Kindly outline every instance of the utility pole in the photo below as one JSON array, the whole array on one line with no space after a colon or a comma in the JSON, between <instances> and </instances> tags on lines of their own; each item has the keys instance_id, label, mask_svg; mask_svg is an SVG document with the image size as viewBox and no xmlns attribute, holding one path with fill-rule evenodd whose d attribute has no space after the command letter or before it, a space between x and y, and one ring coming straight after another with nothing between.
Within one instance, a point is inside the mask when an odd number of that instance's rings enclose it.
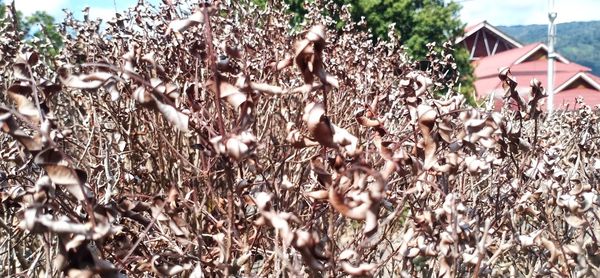
<instances>
[{"instance_id":1,"label":"utility pole","mask_svg":"<svg viewBox=\"0 0 600 278\"><path fill-rule=\"evenodd\" d=\"M548 105L547 110L550 115L553 111L554 87L554 66L556 55L554 50L556 37L556 27L554 22L557 16L557 13L555 9L555 0L548 0L549 8L548 16L549 20L548 31L548 55L547 78L547 85Z\"/></svg>"}]
</instances>

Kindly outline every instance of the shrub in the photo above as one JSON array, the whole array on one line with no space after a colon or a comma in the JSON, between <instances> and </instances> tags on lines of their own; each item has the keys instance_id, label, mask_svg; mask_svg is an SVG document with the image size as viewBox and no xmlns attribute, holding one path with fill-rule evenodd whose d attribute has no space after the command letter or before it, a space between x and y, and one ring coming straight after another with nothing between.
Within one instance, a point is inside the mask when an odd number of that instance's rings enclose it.
<instances>
[{"instance_id":1,"label":"shrub","mask_svg":"<svg viewBox=\"0 0 600 278\"><path fill-rule=\"evenodd\" d=\"M149 272L157 276L446 276L598 276L598 245L597 186L600 175L600 162L597 143L598 113L583 104L579 110L547 116L539 108L545 94L538 81L532 80L530 100L520 99L509 69L499 73L506 90L505 108L499 113L469 106L454 88L457 80L449 44L439 53L430 51L428 67L420 69L406 58L394 38L373 45L370 35L349 24L340 32L332 32L335 23L320 12L318 2L308 9L308 25L298 34L288 29L289 18L278 3L260 10L250 3L228 1L186 9L169 3L156 9L139 4L102 27L99 21L78 21L68 15L61 27L65 45L58 57L44 56L20 42L11 40L10 25L3 31L2 89L7 105L0 106L1 146L0 180L2 201L2 273L6 275L139 276ZM339 14L350 17L345 6Z\"/></svg>"}]
</instances>

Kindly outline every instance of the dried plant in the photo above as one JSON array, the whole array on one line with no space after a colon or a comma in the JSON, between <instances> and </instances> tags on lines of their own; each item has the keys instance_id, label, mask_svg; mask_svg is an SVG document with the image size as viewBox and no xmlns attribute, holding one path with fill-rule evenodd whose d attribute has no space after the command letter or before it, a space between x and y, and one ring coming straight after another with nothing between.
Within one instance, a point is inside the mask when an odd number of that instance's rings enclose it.
<instances>
[{"instance_id":1,"label":"dried plant","mask_svg":"<svg viewBox=\"0 0 600 278\"><path fill-rule=\"evenodd\" d=\"M57 57L46 56L18 40L14 26L3 26L1 71L0 140L0 190L2 205L0 223L0 272L4 276L137 277L142 275L203 277L208 276L280 277L303 276L459 277L472 276L598 276L600 263L597 185L600 179L599 113L582 103L577 110L547 116L540 108L546 95L538 80L531 81L531 99L521 98L509 69L499 72L506 91L505 106L499 113L469 106L456 90L458 77L448 43L439 54L431 49L427 68L417 70L416 64L408 60L391 31L389 41L374 41L357 27L365 22L351 23L347 8L317 1L311 5L300 31L292 30L283 4L275 3L262 10L248 2L228 1L196 4L173 1L154 7L142 2L102 26L100 21L79 21L68 15L60 28L66 44ZM339 29L318 7L337 12L347 24Z\"/></svg>"}]
</instances>

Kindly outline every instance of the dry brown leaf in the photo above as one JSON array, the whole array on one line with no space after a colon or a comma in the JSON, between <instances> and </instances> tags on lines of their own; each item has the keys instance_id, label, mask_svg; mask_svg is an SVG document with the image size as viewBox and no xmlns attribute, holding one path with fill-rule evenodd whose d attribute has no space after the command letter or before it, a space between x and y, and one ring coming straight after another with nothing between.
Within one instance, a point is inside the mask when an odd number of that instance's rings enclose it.
<instances>
[{"instance_id":1,"label":"dry brown leaf","mask_svg":"<svg viewBox=\"0 0 600 278\"><path fill-rule=\"evenodd\" d=\"M541 243L550 253L550 257L548 260L548 262L552 264L556 264L559 256L559 252L560 252L557 248L554 242L545 238L541 238Z\"/></svg>"},{"instance_id":2,"label":"dry brown leaf","mask_svg":"<svg viewBox=\"0 0 600 278\"><path fill-rule=\"evenodd\" d=\"M176 275L186 270L186 267L179 265L171 265L167 263L159 263L159 261L160 255L156 255L152 258L151 265L154 272L161 275L162 276L166 276L168 277ZM188 267L191 268L191 266Z\"/></svg>"},{"instance_id":3,"label":"dry brown leaf","mask_svg":"<svg viewBox=\"0 0 600 278\"><path fill-rule=\"evenodd\" d=\"M182 32L203 22L204 20L204 16L202 12L203 11L196 11L186 19L174 20L169 23L168 28L171 31L178 32Z\"/></svg>"},{"instance_id":4,"label":"dry brown leaf","mask_svg":"<svg viewBox=\"0 0 600 278\"><path fill-rule=\"evenodd\" d=\"M251 152L254 148L257 140L255 136L251 133L247 131L244 131L239 134L233 134L228 137L218 136L211 138L210 141L216 151L221 154L226 155L238 161L243 159L250 155Z\"/></svg>"},{"instance_id":5,"label":"dry brown leaf","mask_svg":"<svg viewBox=\"0 0 600 278\"><path fill-rule=\"evenodd\" d=\"M140 86L136 88L136 89L133 93L133 98L137 101L142 104L147 104L153 102L154 99L150 92L147 91L144 87L145 86Z\"/></svg>"},{"instance_id":6,"label":"dry brown leaf","mask_svg":"<svg viewBox=\"0 0 600 278\"><path fill-rule=\"evenodd\" d=\"M225 99L234 109L238 109L243 103L247 101L247 95L244 93L237 87L225 81L221 81L219 86L221 97ZM207 83L207 87L212 91L216 93L216 87L215 82L211 81Z\"/></svg>"},{"instance_id":7,"label":"dry brown leaf","mask_svg":"<svg viewBox=\"0 0 600 278\"><path fill-rule=\"evenodd\" d=\"M111 101L116 101L120 99L121 95L118 89L116 81L111 79L112 80L108 80L104 85L105 90L109 92L111 99Z\"/></svg>"},{"instance_id":8,"label":"dry brown leaf","mask_svg":"<svg viewBox=\"0 0 600 278\"><path fill-rule=\"evenodd\" d=\"M326 147L336 148L341 147L344 149L349 156L353 156L357 155L361 152L358 148L358 139L346 130L338 127L330 122L328 117L324 114L325 112L323 104L319 103L310 103L305 108L305 112L303 118L307 125L310 134L317 142Z\"/></svg>"},{"instance_id":9,"label":"dry brown leaf","mask_svg":"<svg viewBox=\"0 0 600 278\"><path fill-rule=\"evenodd\" d=\"M283 69L292 65L293 61L293 58L289 56L278 62L273 64L273 67L278 71Z\"/></svg>"},{"instance_id":10,"label":"dry brown leaf","mask_svg":"<svg viewBox=\"0 0 600 278\"><path fill-rule=\"evenodd\" d=\"M44 148L44 144L40 135L36 133L34 136L30 136L26 134L22 131L22 130L18 129L17 130L13 130L9 133L31 153L34 155L36 154Z\"/></svg>"},{"instance_id":11,"label":"dry brown leaf","mask_svg":"<svg viewBox=\"0 0 600 278\"><path fill-rule=\"evenodd\" d=\"M307 197L317 200L323 200L328 199L328 194L329 194L327 190L315 190L317 191L306 192L303 194Z\"/></svg>"},{"instance_id":12,"label":"dry brown leaf","mask_svg":"<svg viewBox=\"0 0 600 278\"><path fill-rule=\"evenodd\" d=\"M24 55L20 55L16 57L16 61L13 65L13 74L15 79L20 80L27 81L31 79L31 75L29 73L27 59Z\"/></svg>"},{"instance_id":13,"label":"dry brown leaf","mask_svg":"<svg viewBox=\"0 0 600 278\"><path fill-rule=\"evenodd\" d=\"M168 121L180 130L184 131L188 131L189 116L179 111L174 107L170 105L161 102L155 99L155 101L157 108L164 116Z\"/></svg>"},{"instance_id":14,"label":"dry brown leaf","mask_svg":"<svg viewBox=\"0 0 600 278\"><path fill-rule=\"evenodd\" d=\"M254 90L274 95L279 95L283 93L284 93L284 91L281 87L262 83L250 82L250 87Z\"/></svg>"},{"instance_id":15,"label":"dry brown leaf","mask_svg":"<svg viewBox=\"0 0 600 278\"><path fill-rule=\"evenodd\" d=\"M67 190L70 193L80 201L86 200L86 195L84 191L83 191L86 175L84 171L79 169L72 169L66 166L58 165L44 165L43 167L54 184L63 185Z\"/></svg>"},{"instance_id":16,"label":"dry brown leaf","mask_svg":"<svg viewBox=\"0 0 600 278\"><path fill-rule=\"evenodd\" d=\"M83 89L97 89L110 79L114 77L113 73L105 72L95 72L88 74L83 74L76 76L71 73L69 67L63 67L59 69L59 78L64 85L69 87Z\"/></svg>"},{"instance_id":17,"label":"dry brown leaf","mask_svg":"<svg viewBox=\"0 0 600 278\"><path fill-rule=\"evenodd\" d=\"M17 107L17 111L26 117L34 123L39 123L39 112L32 101L26 96L31 94L31 87L18 84L13 84L8 88L7 93L8 97L14 101Z\"/></svg>"},{"instance_id":18,"label":"dry brown leaf","mask_svg":"<svg viewBox=\"0 0 600 278\"><path fill-rule=\"evenodd\" d=\"M354 250L348 249L339 254L339 260L342 261L342 269L348 274L355 276L369 276L373 275L373 271L376 269L376 265L371 263L361 263L357 266L352 264L347 260L353 259L358 257L358 254Z\"/></svg>"},{"instance_id":19,"label":"dry brown leaf","mask_svg":"<svg viewBox=\"0 0 600 278\"><path fill-rule=\"evenodd\" d=\"M366 114L365 110L361 110L363 111L359 111L355 116L356 121L361 125L367 127L382 127L383 124L382 123L379 119L372 119L366 116L365 114Z\"/></svg>"},{"instance_id":20,"label":"dry brown leaf","mask_svg":"<svg viewBox=\"0 0 600 278\"><path fill-rule=\"evenodd\" d=\"M293 94L297 93L306 94L307 94L320 87L316 86L312 85L314 84L304 84L304 85L291 89L289 92Z\"/></svg>"},{"instance_id":21,"label":"dry brown leaf","mask_svg":"<svg viewBox=\"0 0 600 278\"><path fill-rule=\"evenodd\" d=\"M84 191L84 185L87 179L87 173L82 170L73 168L70 163L61 152L51 148L49 148L41 152L35 156L34 162L43 167L52 182L65 187L67 191L81 201L85 200L87 195Z\"/></svg>"},{"instance_id":22,"label":"dry brown leaf","mask_svg":"<svg viewBox=\"0 0 600 278\"><path fill-rule=\"evenodd\" d=\"M293 123L287 123L292 125L288 125L287 131L288 129L288 134L286 138L286 141L296 148L302 148L311 146L315 146L319 145L319 143L311 140L302 135L300 131L294 128L293 129Z\"/></svg>"},{"instance_id":23,"label":"dry brown leaf","mask_svg":"<svg viewBox=\"0 0 600 278\"><path fill-rule=\"evenodd\" d=\"M326 39L326 28L324 25L320 24L318 25L312 26L306 35L306 39L313 42L325 41Z\"/></svg>"},{"instance_id":24,"label":"dry brown leaf","mask_svg":"<svg viewBox=\"0 0 600 278\"><path fill-rule=\"evenodd\" d=\"M580 228L587 223L586 222L586 221L580 217L574 215L570 215L566 217L565 216L565 221L571 226L574 228Z\"/></svg>"},{"instance_id":25,"label":"dry brown leaf","mask_svg":"<svg viewBox=\"0 0 600 278\"><path fill-rule=\"evenodd\" d=\"M437 111L433 107L426 105L422 104L417 107L418 125L422 132L423 136L423 141L424 159L423 168L426 170L430 169L436 161L437 142L433 137L432 131L435 121L437 117Z\"/></svg>"},{"instance_id":26,"label":"dry brown leaf","mask_svg":"<svg viewBox=\"0 0 600 278\"><path fill-rule=\"evenodd\" d=\"M539 242L538 238L543 231L544 230L538 230L533 232L528 235L520 235L518 236L518 240L524 248L525 247L529 247L535 245Z\"/></svg>"},{"instance_id":27,"label":"dry brown leaf","mask_svg":"<svg viewBox=\"0 0 600 278\"><path fill-rule=\"evenodd\" d=\"M304 119L307 124L308 129L311 136L318 142L322 145L328 147L336 148L337 146L333 140L333 129L332 125L329 120L325 114L324 106L320 103L311 103L306 106L304 114Z\"/></svg>"}]
</instances>

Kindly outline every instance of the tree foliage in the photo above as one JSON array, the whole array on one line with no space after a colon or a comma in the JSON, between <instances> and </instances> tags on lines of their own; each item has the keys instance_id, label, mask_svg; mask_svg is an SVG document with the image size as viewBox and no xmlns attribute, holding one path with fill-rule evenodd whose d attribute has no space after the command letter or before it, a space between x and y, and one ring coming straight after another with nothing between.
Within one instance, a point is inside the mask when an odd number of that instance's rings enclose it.
<instances>
[{"instance_id":1,"label":"tree foliage","mask_svg":"<svg viewBox=\"0 0 600 278\"><path fill-rule=\"evenodd\" d=\"M374 39L387 39L391 24L399 38L398 42L404 46L409 54L416 60L423 60L429 51L427 43L435 42L438 46L438 51L444 42L453 42L456 37L462 34L464 26L459 17L460 5L454 2L449 2L442 0L332 0L337 6L349 5L353 22L359 22L366 19L366 26L374 35ZM474 104L474 83L473 71L469 57L464 49L458 47L451 53L456 61L457 69L461 75L460 89L468 98L470 103ZM304 1L294 0L285 0L291 11L300 16L294 16L293 22L299 22L306 11L304 7Z\"/></svg>"},{"instance_id":2,"label":"tree foliage","mask_svg":"<svg viewBox=\"0 0 600 278\"><path fill-rule=\"evenodd\" d=\"M340 4L350 4L352 13L354 20L359 20L364 16L369 28L377 37L386 38L388 33L388 25L394 24L400 38L400 42L407 47L409 52L416 57L424 57L427 52L426 44L430 42L442 43L457 37L462 31L464 27L459 18L460 6L453 2L447 4L442 0L340 0Z\"/></svg>"},{"instance_id":3,"label":"tree foliage","mask_svg":"<svg viewBox=\"0 0 600 278\"><path fill-rule=\"evenodd\" d=\"M36 45L38 47L43 47L44 51L42 54L52 56L56 55L63 44L62 37L59 32L54 18L45 11L37 11L29 16L25 16L17 10L16 19L19 29L18 29L26 41L30 44ZM0 0L0 26L7 24L14 24L8 16L7 9L8 7Z\"/></svg>"},{"instance_id":4,"label":"tree foliage","mask_svg":"<svg viewBox=\"0 0 600 278\"><path fill-rule=\"evenodd\" d=\"M58 31L55 19L44 11L38 11L22 19L23 29L27 39L40 46L47 43L49 47L48 50L50 55L56 55L63 44L62 37Z\"/></svg>"}]
</instances>

